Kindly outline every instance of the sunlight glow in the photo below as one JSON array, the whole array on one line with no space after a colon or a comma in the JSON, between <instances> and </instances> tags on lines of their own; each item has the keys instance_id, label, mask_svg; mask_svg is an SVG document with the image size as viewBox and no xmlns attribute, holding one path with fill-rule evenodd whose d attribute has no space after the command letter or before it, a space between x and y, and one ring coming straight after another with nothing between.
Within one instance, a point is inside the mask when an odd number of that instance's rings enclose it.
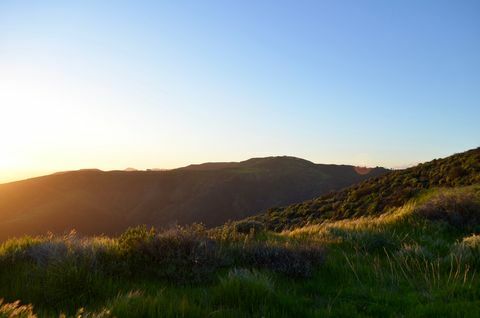
<instances>
[{"instance_id":1,"label":"sunlight glow","mask_svg":"<svg viewBox=\"0 0 480 318\"><path fill-rule=\"evenodd\" d=\"M304 158L313 162L392 167L429 160L479 146L479 101L480 47L476 4L443 3L433 6L417 3L411 5L371 2L357 4L312 2L254 5L244 2L188 2L180 5L167 2L41 2L0 1L0 183L43 173L84 168L123 169L171 168L210 161L239 161L254 157L288 155Z\"/></svg>"}]
</instances>

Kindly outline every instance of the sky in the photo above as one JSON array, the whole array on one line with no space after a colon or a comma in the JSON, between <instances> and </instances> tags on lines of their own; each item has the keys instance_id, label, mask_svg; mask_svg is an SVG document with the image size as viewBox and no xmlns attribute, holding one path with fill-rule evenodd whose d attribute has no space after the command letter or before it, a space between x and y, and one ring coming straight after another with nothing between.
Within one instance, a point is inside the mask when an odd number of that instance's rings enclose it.
<instances>
[{"instance_id":1,"label":"sky","mask_svg":"<svg viewBox=\"0 0 480 318\"><path fill-rule=\"evenodd\" d=\"M110 170L128 168L169 168L210 161L237 161L255 157L289 155L304 158L317 163L332 163L399 168L480 146L480 1L470 1L365 1L328 0L302 1L20 1L1 0L0 5L0 183L60 171L87 168Z\"/></svg>"}]
</instances>

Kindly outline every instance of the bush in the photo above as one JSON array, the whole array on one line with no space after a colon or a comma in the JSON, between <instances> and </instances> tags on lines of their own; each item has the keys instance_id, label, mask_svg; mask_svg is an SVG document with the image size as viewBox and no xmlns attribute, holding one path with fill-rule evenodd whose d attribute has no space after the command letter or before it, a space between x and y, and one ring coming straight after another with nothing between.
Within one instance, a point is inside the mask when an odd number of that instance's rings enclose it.
<instances>
[{"instance_id":1,"label":"bush","mask_svg":"<svg viewBox=\"0 0 480 318\"><path fill-rule=\"evenodd\" d=\"M58 264L66 262L74 263L78 265L86 266L91 270L100 270L102 265L110 258L112 258L112 254L116 252L116 244L114 239L103 237L97 237L85 239L80 239L76 237L76 233L73 231L65 236L55 236L51 235L44 237L13 239L3 244L1 249L4 253L0 253L0 262L10 262L23 261L32 262L39 266L44 267L54 264Z\"/></svg>"},{"instance_id":2,"label":"bush","mask_svg":"<svg viewBox=\"0 0 480 318\"><path fill-rule=\"evenodd\" d=\"M45 266L52 263L64 261L67 257L69 253L69 249L66 243L62 240L52 240L48 241L44 241L38 244L30 246L26 249L25 254L26 258L40 265Z\"/></svg>"},{"instance_id":3,"label":"bush","mask_svg":"<svg viewBox=\"0 0 480 318\"><path fill-rule=\"evenodd\" d=\"M477 195L470 191L462 190L450 190L448 191L443 191L431 197L428 201L419 206L416 212L420 215L430 220L437 221L444 221L453 226L460 229L470 231L478 230L480 223L480 203Z\"/></svg>"},{"instance_id":4,"label":"bush","mask_svg":"<svg viewBox=\"0 0 480 318\"><path fill-rule=\"evenodd\" d=\"M475 268L480 269L480 235L472 235L467 237L466 237L460 242L454 245L452 249L452 254L459 260L464 263L466 263L474 266Z\"/></svg>"},{"instance_id":5,"label":"bush","mask_svg":"<svg viewBox=\"0 0 480 318\"><path fill-rule=\"evenodd\" d=\"M27 257L26 254L29 248L38 244L44 241L44 239L31 237L29 236L24 236L26 237L10 239L2 243L0 247L0 261L5 262L5 261L13 263L18 260L24 259Z\"/></svg>"},{"instance_id":6,"label":"bush","mask_svg":"<svg viewBox=\"0 0 480 318\"><path fill-rule=\"evenodd\" d=\"M263 244L258 243L249 245L243 247L240 257L243 264L259 268L263 268L294 277L310 277L315 266L323 262L325 255L324 249L316 246L298 246L292 247Z\"/></svg>"},{"instance_id":7,"label":"bush","mask_svg":"<svg viewBox=\"0 0 480 318\"><path fill-rule=\"evenodd\" d=\"M231 266L236 260L243 266L266 269L294 277L309 277L314 267L322 262L324 257L324 249L314 246L300 246L292 247L255 242L242 235L244 241L231 241L213 238L200 224L187 227L177 227L159 232L142 226L129 229L117 239L99 237L79 239L74 233L61 237L51 236L32 239L9 240L0 247L0 265L7 267L26 262L26 266L34 265L29 275L48 289L49 297L40 301L47 302L59 300L63 289L71 290L74 285L78 295L93 295L100 289L95 282L95 277L99 276L109 279L117 276L146 277L165 280L180 283L208 281L214 278L214 273L221 268ZM36 297L41 294L40 290L32 293Z\"/></svg>"},{"instance_id":8,"label":"bush","mask_svg":"<svg viewBox=\"0 0 480 318\"><path fill-rule=\"evenodd\" d=\"M140 226L134 227L128 229L118 238L119 244L120 249L126 253L133 252L140 246L145 244L151 241L155 238L156 232L152 227L149 231L145 225Z\"/></svg>"},{"instance_id":9,"label":"bush","mask_svg":"<svg viewBox=\"0 0 480 318\"><path fill-rule=\"evenodd\" d=\"M177 227L172 229L157 233L153 230L148 230L144 227L140 227L129 230L119 238L120 249L125 252L130 268L131 274L153 274L159 278L180 282L205 280L210 278L210 274L223 264L219 246L216 242L206 236L203 227L198 225L188 227Z\"/></svg>"},{"instance_id":10,"label":"bush","mask_svg":"<svg viewBox=\"0 0 480 318\"><path fill-rule=\"evenodd\" d=\"M400 207L425 190L437 187L470 186L480 183L480 148L472 150L443 159L431 161L408 169L392 171L382 176L371 178L340 191L326 194L318 198L301 203L279 208L270 209L265 213L252 217L256 220L263 222L268 229L278 231L296 228L330 219L344 219L369 215L373 216L387 213L390 209Z\"/></svg>"},{"instance_id":11,"label":"bush","mask_svg":"<svg viewBox=\"0 0 480 318\"><path fill-rule=\"evenodd\" d=\"M263 222L252 220L246 220L235 223L235 230L240 233L244 234L257 233L262 231L265 230L265 226Z\"/></svg>"}]
</instances>

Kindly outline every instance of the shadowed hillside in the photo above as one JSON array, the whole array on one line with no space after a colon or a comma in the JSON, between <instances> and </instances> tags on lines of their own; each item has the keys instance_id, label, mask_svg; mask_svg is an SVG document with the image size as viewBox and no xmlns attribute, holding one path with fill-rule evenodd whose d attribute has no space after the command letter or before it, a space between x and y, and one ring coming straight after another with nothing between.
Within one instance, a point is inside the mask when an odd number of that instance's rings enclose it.
<instances>
[{"instance_id":1,"label":"shadowed hillside","mask_svg":"<svg viewBox=\"0 0 480 318\"><path fill-rule=\"evenodd\" d=\"M404 170L394 171L379 177L370 179L338 192L327 194L318 198L301 203L283 207L271 208L261 215L254 217L255 220L263 222L269 229L278 230L302 226L313 223L317 223L327 219L342 219L363 216L379 215L404 204L423 190L438 187L455 187L475 184L480 182L480 147L442 159L438 159Z\"/></svg>"},{"instance_id":2,"label":"shadowed hillside","mask_svg":"<svg viewBox=\"0 0 480 318\"><path fill-rule=\"evenodd\" d=\"M62 232L75 228L80 234L116 234L133 225L146 224L160 227L176 223L185 224L195 222L202 222L209 226L219 225L228 220L245 218L269 207L300 202L386 172L385 168L377 168L364 175L357 172L354 167L342 165L322 165L291 157L253 158L239 163L210 163L195 165L168 171L115 171L85 170L68 172L0 185L0 239L25 234L41 234L47 231Z\"/></svg>"}]
</instances>

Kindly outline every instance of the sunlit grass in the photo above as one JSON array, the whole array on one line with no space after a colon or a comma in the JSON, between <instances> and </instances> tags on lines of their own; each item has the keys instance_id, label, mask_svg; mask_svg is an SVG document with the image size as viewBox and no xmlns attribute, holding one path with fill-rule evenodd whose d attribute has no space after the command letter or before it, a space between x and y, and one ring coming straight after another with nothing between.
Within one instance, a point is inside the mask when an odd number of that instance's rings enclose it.
<instances>
[{"instance_id":1,"label":"sunlit grass","mask_svg":"<svg viewBox=\"0 0 480 318\"><path fill-rule=\"evenodd\" d=\"M98 237L80 238L74 233L63 236L25 237L4 242L0 247L0 294L5 300L1 308L5 311L19 308L30 315L36 314L41 317L59 316L63 312L66 316L87 317L257 317L377 316L382 317L396 313L402 316L479 316L480 298L478 271L480 265L479 236L475 229L475 217L466 228L450 221L451 213L463 213L462 218L471 217L472 202L479 198L478 186L458 189L439 189L430 191L400 207L381 215L325 222L279 233L265 231L260 224L245 223L240 226L234 223L214 230L206 230L199 225L159 232L141 227L130 230L118 238ZM434 219L424 212L426 207L437 213ZM16 300L33 306L22 307ZM452 201L456 209L450 209Z\"/></svg>"}]
</instances>

